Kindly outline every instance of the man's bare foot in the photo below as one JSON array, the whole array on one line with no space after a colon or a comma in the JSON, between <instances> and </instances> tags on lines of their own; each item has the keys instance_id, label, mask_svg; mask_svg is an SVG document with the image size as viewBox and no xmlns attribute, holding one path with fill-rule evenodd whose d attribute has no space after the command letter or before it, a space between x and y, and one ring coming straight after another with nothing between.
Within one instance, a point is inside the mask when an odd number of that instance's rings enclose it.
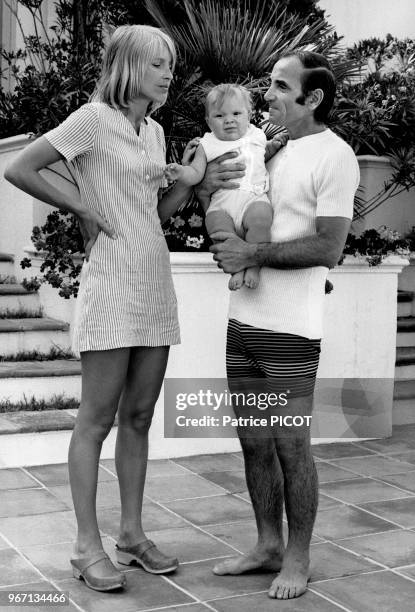
<instances>
[{"instance_id":1,"label":"man's bare foot","mask_svg":"<svg viewBox=\"0 0 415 612\"><path fill-rule=\"evenodd\" d=\"M228 286L230 290L237 290L241 288L244 283L244 271L240 271L232 275L230 279L229 278Z\"/></svg>"},{"instance_id":2,"label":"man's bare foot","mask_svg":"<svg viewBox=\"0 0 415 612\"><path fill-rule=\"evenodd\" d=\"M251 289L255 289L258 287L259 281L259 268L257 267L252 267L245 270L244 280L244 284L249 288Z\"/></svg>"},{"instance_id":3,"label":"man's bare foot","mask_svg":"<svg viewBox=\"0 0 415 612\"><path fill-rule=\"evenodd\" d=\"M283 566L278 576L273 581L269 590L268 594L270 598L281 599L290 599L298 597L305 593L310 576L309 568L309 564L307 564L296 562L291 563L285 559Z\"/></svg>"},{"instance_id":4,"label":"man's bare foot","mask_svg":"<svg viewBox=\"0 0 415 612\"><path fill-rule=\"evenodd\" d=\"M227 559L215 565L212 572L217 575L237 575L254 570L259 569L273 571L279 571L282 565L282 553L262 551L256 549L244 555Z\"/></svg>"}]
</instances>

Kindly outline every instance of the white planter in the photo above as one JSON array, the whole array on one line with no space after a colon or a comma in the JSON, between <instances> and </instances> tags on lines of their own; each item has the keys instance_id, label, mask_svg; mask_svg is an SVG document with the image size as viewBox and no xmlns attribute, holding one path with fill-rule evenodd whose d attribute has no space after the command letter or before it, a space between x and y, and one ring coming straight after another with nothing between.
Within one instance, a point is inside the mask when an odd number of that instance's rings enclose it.
<instances>
[{"instance_id":1,"label":"white planter","mask_svg":"<svg viewBox=\"0 0 415 612\"><path fill-rule=\"evenodd\" d=\"M16 264L14 274L20 278L25 276L19 265L20 260L24 257L24 248L30 241L33 225L33 198L16 188L4 179L4 172L10 161L29 143L29 135L20 135L0 140L0 251L15 255Z\"/></svg>"},{"instance_id":2,"label":"white planter","mask_svg":"<svg viewBox=\"0 0 415 612\"><path fill-rule=\"evenodd\" d=\"M14 273L19 280L28 275L20 266L21 259L25 256L24 249L30 242L33 227L43 225L48 214L54 210L51 206L34 199L12 185L4 179L4 172L7 166L17 154L30 143L30 135L24 134L0 140L0 235L0 251L15 255L15 266ZM43 177L64 192L78 198L78 190L64 162L60 161L41 172Z\"/></svg>"},{"instance_id":3,"label":"white planter","mask_svg":"<svg viewBox=\"0 0 415 612\"><path fill-rule=\"evenodd\" d=\"M415 292L415 253L411 253L409 260L409 265L404 268L399 276L398 285L400 290L409 291Z\"/></svg>"},{"instance_id":4,"label":"white planter","mask_svg":"<svg viewBox=\"0 0 415 612\"><path fill-rule=\"evenodd\" d=\"M396 347L397 285L398 273L409 263L403 258L391 255L382 265L370 268L363 258L347 256L343 264L331 271L330 278L334 284L334 292L326 298L325 331L318 375L319 381L316 393L316 406L312 432L315 437L330 438L384 437L391 434L393 389ZM227 286L228 277L217 268L209 253L171 253L171 263L178 301L182 340L182 345L172 347L166 377L176 379L206 379L225 381L225 344L229 290ZM232 451L239 448L237 440L229 438L217 439L210 430L208 439L164 439L164 399L162 391L157 407L151 433L151 457L158 458L210 452ZM74 302L57 297L57 292L51 289L42 288L41 295L45 311L71 323Z\"/></svg>"},{"instance_id":5,"label":"white planter","mask_svg":"<svg viewBox=\"0 0 415 612\"><path fill-rule=\"evenodd\" d=\"M415 188L408 191L404 190L401 194L386 201L374 211L366 216L363 220L355 221L353 225L355 231L360 233L366 229L375 228L385 225L391 229L396 230L402 235L408 233L415 224ZM368 200L382 190L385 182L390 179L393 170L391 166L390 159L386 156L362 155L358 159L361 175L360 187L364 190L359 194L363 199Z\"/></svg>"}]
</instances>

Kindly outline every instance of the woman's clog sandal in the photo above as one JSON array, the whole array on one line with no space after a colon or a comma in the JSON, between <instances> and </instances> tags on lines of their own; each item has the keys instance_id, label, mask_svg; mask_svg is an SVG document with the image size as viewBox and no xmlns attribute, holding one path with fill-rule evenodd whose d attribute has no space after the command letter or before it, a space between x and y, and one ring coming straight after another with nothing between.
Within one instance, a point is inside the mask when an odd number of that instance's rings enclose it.
<instances>
[{"instance_id":1,"label":"woman's clog sandal","mask_svg":"<svg viewBox=\"0 0 415 612\"><path fill-rule=\"evenodd\" d=\"M114 566L109 557L104 551L100 551L88 557L73 558L70 560L73 570L73 577L79 579L83 579L88 587L94 590L101 591L108 591L122 588L125 584L126 580L125 575ZM105 563L107 570L103 576L94 574L94 566L100 563Z\"/></svg>"},{"instance_id":2,"label":"woman's clog sandal","mask_svg":"<svg viewBox=\"0 0 415 612\"><path fill-rule=\"evenodd\" d=\"M145 571L154 574L162 574L172 572L176 570L179 564L177 558L169 557L162 553L151 540L146 540L133 546L127 547L123 547L116 545L116 552L117 560L120 564L129 565L136 563L142 566Z\"/></svg>"}]
</instances>

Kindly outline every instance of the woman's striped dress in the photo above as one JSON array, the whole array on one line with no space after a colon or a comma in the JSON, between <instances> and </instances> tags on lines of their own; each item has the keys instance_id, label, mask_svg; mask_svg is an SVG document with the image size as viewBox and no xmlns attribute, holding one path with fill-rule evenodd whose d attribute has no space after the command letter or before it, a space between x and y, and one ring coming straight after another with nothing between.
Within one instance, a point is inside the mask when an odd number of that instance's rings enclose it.
<instances>
[{"instance_id":1,"label":"woman's striped dress","mask_svg":"<svg viewBox=\"0 0 415 612\"><path fill-rule=\"evenodd\" d=\"M89 103L70 115L61 125L44 135L48 141L68 160L73 162L83 205L99 213L116 232L117 239L113 240L101 231L92 249L89 261L83 264L77 308L73 345L74 352L109 349L132 346L162 346L180 343L176 299L171 274L168 249L162 232L157 211L157 192L164 185L165 149L163 128L148 116L141 124L139 136L123 113L103 103Z\"/></svg>"}]
</instances>

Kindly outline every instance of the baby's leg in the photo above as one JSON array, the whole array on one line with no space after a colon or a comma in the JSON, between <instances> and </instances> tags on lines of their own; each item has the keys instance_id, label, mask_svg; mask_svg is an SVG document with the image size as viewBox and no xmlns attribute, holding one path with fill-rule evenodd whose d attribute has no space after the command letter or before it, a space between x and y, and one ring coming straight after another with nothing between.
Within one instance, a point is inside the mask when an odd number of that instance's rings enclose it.
<instances>
[{"instance_id":1,"label":"baby's leg","mask_svg":"<svg viewBox=\"0 0 415 612\"><path fill-rule=\"evenodd\" d=\"M205 223L209 235L219 231L223 231L237 234L233 220L230 215L223 211L216 210L206 214ZM238 289L243 285L244 279L244 272L243 270L232 275L228 283L229 289L234 290Z\"/></svg>"},{"instance_id":2,"label":"baby's leg","mask_svg":"<svg viewBox=\"0 0 415 612\"><path fill-rule=\"evenodd\" d=\"M250 204L246 210L243 219L243 226L245 230L245 240L251 243L270 242L270 232L273 216L273 211L271 205L265 201L255 201ZM257 288L259 281L259 267L255 266L245 270L244 283L248 288Z\"/></svg>"}]
</instances>

